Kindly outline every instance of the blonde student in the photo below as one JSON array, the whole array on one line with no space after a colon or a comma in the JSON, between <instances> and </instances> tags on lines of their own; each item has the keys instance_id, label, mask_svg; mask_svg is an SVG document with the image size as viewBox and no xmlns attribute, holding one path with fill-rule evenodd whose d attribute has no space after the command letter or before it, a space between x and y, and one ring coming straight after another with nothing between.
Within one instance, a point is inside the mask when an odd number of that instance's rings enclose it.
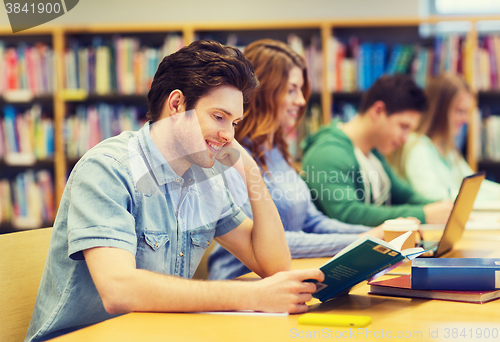
<instances>
[{"instance_id":1,"label":"blonde student","mask_svg":"<svg viewBox=\"0 0 500 342\"><path fill-rule=\"evenodd\" d=\"M402 175L406 178L415 190L424 196L433 200L454 199L458 193L463 178L474 172L467 163L456 146L455 141L463 126L468 123L471 111L475 108L475 99L464 80L459 76L448 73L443 73L431 81L426 90L429 106L415 133L411 134L403 149L399 163ZM482 185L477 200L481 201L500 200L500 184L485 180Z\"/></svg>"},{"instance_id":2,"label":"blonde student","mask_svg":"<svg viewBox=\"0 0 500 342\"><path fill-rule=\"evenodd\" d=\"M330 257L365 233L382 237L382 231L378 228L347 224L329 218L318 211L312 202L309 189L294 167L295 162L289 152L286 140L286 132L297 126L304 113L306 104L310 93L305 60L283 42L266 39L254 42L245 49L245 55L251 62L260 81L260 87L250 98L244 117L236 129L236 138L247 150L257 162L263 177L280 215L292 258L323 257ZM234 256L218 245L210 256L208 265L211 279L230 279L246 273L250 270ZM256 216L247 200L247 191L243 190L236 202L242 202L242 209L248 217ZM228 176L228 183L236 184L234 180L230 181Z\"/></svg>"}]
</instances>

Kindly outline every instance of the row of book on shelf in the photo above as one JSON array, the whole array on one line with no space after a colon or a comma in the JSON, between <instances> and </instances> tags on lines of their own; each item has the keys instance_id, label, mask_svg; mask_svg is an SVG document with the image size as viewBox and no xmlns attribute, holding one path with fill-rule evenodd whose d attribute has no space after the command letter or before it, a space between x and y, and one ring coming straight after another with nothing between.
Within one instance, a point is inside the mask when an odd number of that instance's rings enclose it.
<instances>
[{"instance_id":1,"label":"row of book on shelf","mask_svg":"<svg viewBox=\"0 0 500 342\"><path fill-rule=\"evenodd\" d=\"M26 161L26 156L32 163L36 160L43 160L53 157L54 151L54 129L53 120L44 114L41 106L36 104L24 112L18 111L16 107L9 105L3 106L3 116L0 122L0 159L4 158L9 163L16 164L16 158Z\"/></svg>"},{"instance_id":2,"label":"row of book on shelf","mask_svg":"<svg viewBox=\"0 0 500 342\"><path fill-rule=\"evenodd\" d=\"M65 82L64 89L69 90L83 90L88 93L103 95L115 93L128 95L133 94L143 94L147 93L158 66L164 57L180 49L184 44L182 36L178 34L167 34L162 46L157 47L141 45L139 37L113 37L111 41L107 41L98 36L94 37L90 46L84 46L76 39L70 41L64 55Z\"/></svg>"},{"instance_id":3,"label":"row of book on shelf","mask_svg":"<svg viewBox=\"0 0 500 342\"><path fill-rule=\"evenodd\" d=\"M486 35L479 39L476 46L462 36L453 34L445 36L436 36L432 47L415 44L395 44L391 46L386 43L362 41L359 37L352 37L346 42L332 36L327 47L328 68L327 72L328 86L331 91L340 91L349 92L368 89L375 80L383 74L404 73L412 73L420 86L424 87L430 78L444 71L449 71L462 74L475 89L486 91L500 88L500 36L496 34ZM157 68L163 57L172 53L185 46L181 34L172 33L167 35L162 46L144 46L138 37L114 37L108 41L96 35L89 46L85 46L77 39L71 39L64 54L64 88L70 90L83 90L89 93L106 94L114 93L123 94L143 94L147 92ZM54 60L52 47L44 43L28 44L21 42L14 46L8 46L0 40L0 93L16 90L29 90L35 95L52 94L54 89ZM309 70L309 76L313 91L321 91L323 78L323 64L320 38L313 35L307 45L296 34L290 34L287 41L293 49L305 57ZM227 44L236 45L238 40L231 34Z\"/></svg>"},{"instance_id":4,"label":"row of book on shelf","mask_svg":"<svg viewBox=\"0 0 500 342\"><path fill-rule=\"evenodd\" d=\"M54 62L53 51L51 47L43 43L37 43L33 45L29 45L23 42L18 43L17 46L7 46L4 42L0 40L0 94L10 91L24 90L28 90L36 96L45 95L53 93L54 86L53 82L54 78Z\"/></svg>"},{"instance_id":5,"label":"row of book on shelf","mask_svg":"<svg viewBox=\"0 0 500 342\"><path fill-rule=\"evenodd\" d=\"M36 172L32 170L17 174L14 179L0 179L0 223L9 223L18 228L34 228L42 226L42 224L53 222L55 212L53 186L52 178L50 172L46 170L40 170Z\"/></svg>"},{"instance_id":6,"label":"row of book on shelf","mask_svg":"<svg viewBox=\"0 0 500 342\"><path fill-rule=\"evenodd\" d=\"M119 134L124 131L137 131L145 122L144 114L140 112L140 108L135 106L125 106L121 105L115 106L104 103L88 106L81 105L76 107L76 113L67 118L65 124L65 131L66 151L68 158L75 159L79 158L87 151L98 143L103 140Z\"/></svg>"},{"instance_id":7,"label":"row of book on shelf","mask_svg":"<svg viewBox=\"0 0 500 342\"><path fill-rule=\"evenodd\" d=\"M436 36L431 47L418 44L397 44L390 46L383 42L362 42L356 37L351 37L348 42L341 41L335 37L330 38L328 49L328 68L327 73L329 90L336 92L350 92L358 90L363 91L367 89L383 74L406 73L412 74L419 86L424 87L432 77L446 71L463 75L470 86L480 91L487 91L500 89L500 36L496 34L482 36L477 42L477 47L474 42L456 34L442 36Z\"/></svg>"},{"instance_id":8,"label":"row of book on shelf","mask_svg":"<svg viewBox=\"0 0 500 342\"><path fill-rule=\"evenodd\" d=\"M0 120L0 160L5 160L7 164L15 165L24 164L32 164L37 160L46 160L52 158L54 154L54 129L53 120L44 116L40 105L34 105L24 112L18 112L14 106L6 105L3 109L3 116ZM139 107L134 106L112 105L101 103L94 106L77 106L75 115L69 115L65 122L65 132L66 150L68 158L79 158L88 150L101 141L125 131L137 131L145 122L144 114Z\"/></svg>"},{"instance_id":9,"label":"row of book on shelf","mask_svg":"<svg viewBox=\"0 0 500 342\"><path fill-rule=\"evenodd\" d=\"M65 131L66 153L69 159L79 158L88 150L101 141L125 131L137 131L146 121L144 115L145 109L137 106L112 105L104 103L99 103L95 105L81 105L77 106L74 114L69 114L65 121ZM18 111L13 105L5 105L3 109L3 115L0 119L0 160L4 160L9 164L22 164L28 159L32 162L53 158L54 153L54 127L53 120L45 115L40 105L34 105L25 111ZM477 154L480 159L496 161L500 161L500 115L490 114L482 116L479 112L475 114L477 131ZM313 133L318 130L321 119L321 110L318 105L313 104L309 110L309 114L306 118L306 133ZM343 104L342 113L337 113L344 121L348 121L356 112L355 106L351 104ZM293 141L298 138L292 134L289 140ZM293 150L297 146L291 146ZM294 151L294 155L299 152Z\"/></svg>"}]
</instances>

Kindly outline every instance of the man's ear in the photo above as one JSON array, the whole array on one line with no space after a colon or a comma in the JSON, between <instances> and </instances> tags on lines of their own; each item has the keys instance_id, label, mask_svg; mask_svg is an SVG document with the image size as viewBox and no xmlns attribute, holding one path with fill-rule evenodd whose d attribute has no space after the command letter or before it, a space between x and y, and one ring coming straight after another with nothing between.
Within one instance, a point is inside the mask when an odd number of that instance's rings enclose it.
<instances>
[{"instance_id":1,"label":"man's ear","mask_svg":"<svg viewBox=\"0 0 500 342\"><path fill-rule=\"evenodd\" d=\"M371 107L369 113L373 121L377 121L382 117L387 115L385 103L382 101L375 101Z\"/></svg>"},{"instance_id":2,"label":"man's ear","mask_svg":"<svg viewBox=\"0 0 500 342\"><path fill-rule=\"evenodd\" d=\"M169 96L165 102L163 110L164 112L162 116L166 117L174 115L185 112L185 98L181 90L177 89L171 92Z\"/></svg>"}]
</instances>

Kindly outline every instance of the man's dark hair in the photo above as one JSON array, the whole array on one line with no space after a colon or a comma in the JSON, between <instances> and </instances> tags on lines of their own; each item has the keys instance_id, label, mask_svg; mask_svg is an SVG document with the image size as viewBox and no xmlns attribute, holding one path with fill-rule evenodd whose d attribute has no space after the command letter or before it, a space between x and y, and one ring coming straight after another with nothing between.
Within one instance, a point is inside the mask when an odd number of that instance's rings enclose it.
<instances>
[{"instance_id":1,"label":"man's dark hair","mask_svg":"<svg viewBox=\"0 0 500 342\"><path fill-rule=\"evenodd\" d=\"M409 110L416 111L422 113L427 110L427 100L424 91L418 87L410 75L398 74L390 76L382 76L363 94L359 110L361 115L367 112L372 105L377 101L382 101L386 107L386 114L389 115Z\"/></svg>"},{"instance_id":2,"label":"man's dark hair","mask_svg":"<svg viewBox=\"0 0 500 342\"><path fill-rule=\"evenodd\" d=\"M259 83L252 66L240 50L232 47L226 46L214 41L204 40L199 40L164 58L158 68L147 97L149 110L146 117L155 123L160 118L165 101L173 90L177 89L181 90L185 98L186 110L193 109L200 98L205 95L214 87L229 85L241 91L245 102L254 89L258 87Z\"/></svg>"}]
</instances>

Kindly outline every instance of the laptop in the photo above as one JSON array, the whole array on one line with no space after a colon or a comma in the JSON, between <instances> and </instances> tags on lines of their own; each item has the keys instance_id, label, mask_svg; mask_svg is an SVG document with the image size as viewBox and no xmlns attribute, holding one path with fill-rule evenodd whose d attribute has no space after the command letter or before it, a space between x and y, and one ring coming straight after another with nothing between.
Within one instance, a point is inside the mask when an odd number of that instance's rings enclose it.
<instances>
[{"instance_id":1,"label":"laptop","mask_svg":"<svg viewBox=\"0 0 500 342\"><path fill-rule=\"evenodd\" d=\"M462 237L466 224L468 220L481 184L485 177L485 172L480 172L464 178L461 185L459 193L456 198L450 215L447 222L440 240L438 241L421 241L420 246L427 251L420 257L439 257L450 251L453 247Z\"/></svg>"}]
</instances>

